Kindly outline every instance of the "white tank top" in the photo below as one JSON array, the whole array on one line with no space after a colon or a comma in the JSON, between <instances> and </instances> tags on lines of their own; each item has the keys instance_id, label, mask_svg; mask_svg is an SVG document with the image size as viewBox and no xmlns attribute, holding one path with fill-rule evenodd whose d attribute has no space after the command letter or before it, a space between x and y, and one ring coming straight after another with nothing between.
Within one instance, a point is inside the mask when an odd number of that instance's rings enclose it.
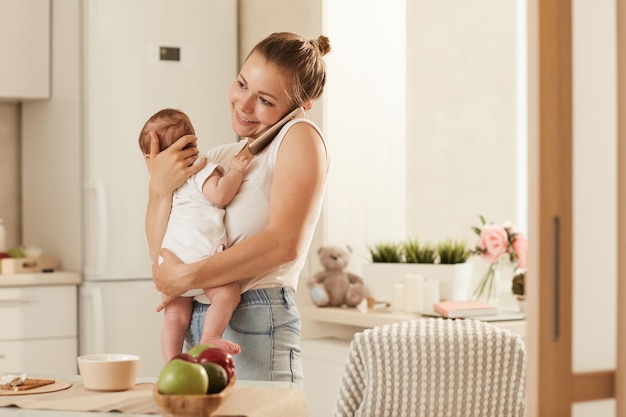
<instances>
[{"instance_id":1,"label":"white tank top","mask_svg":"<svg viewBox=\"0 0 626 417\"><path fill-rule=\"evenodd\" d=\"M283 127L272 142L261 152L254 157L248 167L242 184L236 196L226 207L225 221L229 247L264 229L269 222L269 198L278 150L287 132L294 124L305 122L314 127L322 139L326 148L325 139L320 129L312 122L307 119L300 118L292 120ZM322 194L317 202L313 215L307 227L298 258L288 263L282 265L264 274L240 281L241 292L254 289L285 286L296 290L300 273L303 268L321 210L323 199ZM245 146L245 140L239 142L219 146L208 151L209 159L227 167L229 160ZM327 171L329 164L328 152L326 149Z\"/></svg>"}]
</instances>

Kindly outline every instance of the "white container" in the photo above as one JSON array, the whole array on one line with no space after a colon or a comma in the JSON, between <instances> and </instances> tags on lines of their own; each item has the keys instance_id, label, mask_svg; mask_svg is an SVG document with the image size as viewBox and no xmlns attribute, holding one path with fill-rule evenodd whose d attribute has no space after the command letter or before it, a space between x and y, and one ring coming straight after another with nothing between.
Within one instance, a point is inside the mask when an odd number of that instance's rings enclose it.
<instances>
[{"instance_id":1,"label":"white container","mask_svg":"<svg viewBox=\"0 0 626 417\"><path fill-rule=\"evenodd\" d=\"M470 299L474 272L472 262L447 265L433 264L389 263L364 263L362 277L368 290L368 295L378 300L391 301L394 284L403 282L404 277L408 274L421 276L438 280L441 299L458 301Z\"/></svg>"},{"instance_id":2,"label":"white container","mask_svg":"<svg viewBox=\"0 0 626 417\"><path fill-rule=\"evenodd\" d=\"M404 311L404 307L405 289L404 283L397 283L393 285L393 291L392 296L391 307L393 311L400 312Z\"/></svg>"},{"instance_id":3,"label":"white container","mask_svg":"<svg viewBox=\"0 0 626 417\"><path fill-rule=\"evenodd\" d=\"M406 274L403 280L405 294L404 303L404 311L408 313L419 313L423 311L424 305L423 301L424 299L424 277L416 274Z\"/></svg>"},{"instance_id":4,"label":"white container","mask_svg":"<svg viewBox=\"0 0 626 417\"><path fill-rule=\"evenodd\" d=\"M101 391L123 391L132 388L135 384L140 357L136 355L122 354L89 354L77 357L77 361L83 384L86 389Z\"/></svg>"},{"instance_id":5,"label":"white container","mask_svg":"<svg viewBox=\"0 0 626 417\"><path fill-rule=\"evenodd\" d=\"M6 252L6 232L3 219L0 219L0 252Z\"/></svg>"}]
</instances>

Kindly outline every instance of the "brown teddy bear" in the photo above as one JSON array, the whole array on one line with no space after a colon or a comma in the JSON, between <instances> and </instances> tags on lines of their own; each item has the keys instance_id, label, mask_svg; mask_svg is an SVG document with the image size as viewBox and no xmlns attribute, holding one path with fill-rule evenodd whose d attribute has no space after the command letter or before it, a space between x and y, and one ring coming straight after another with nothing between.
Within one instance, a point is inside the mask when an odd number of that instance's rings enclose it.
<instances>
[{"instance_id":1,"label":"brown teddy bear","mask_svg":"<svg viewBox=\"0 0 626 417\"><path fill-rule=\"evenodd\" d=\"M317 252L320 258L320 261L325 270L317 273L309 279L308 284L310 296L314 304L320 307L337 307L345 305L349 307L355 307L364 299L366 292L362 279L356 275L344 270L349 262L352 251L351 247L347 246L332 246L320 247Z\"/></svg>"}]
</instances>

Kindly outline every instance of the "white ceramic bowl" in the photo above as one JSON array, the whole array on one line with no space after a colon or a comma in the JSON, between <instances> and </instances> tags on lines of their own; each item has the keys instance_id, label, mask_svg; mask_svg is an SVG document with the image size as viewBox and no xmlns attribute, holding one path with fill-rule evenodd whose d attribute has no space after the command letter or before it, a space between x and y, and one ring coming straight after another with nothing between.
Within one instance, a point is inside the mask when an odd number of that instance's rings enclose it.
<instances>
[{"instance_id":1,"label":"white ceramic bowl","mask_svg":"<svg viewBox=\"0 0 626 417\"><path fill-rule=\"evenodd\" d=\"M40 247L32 245L25 245L21 246L21 248L22 252L27 256L25 257L34 258L41 257L42 255L42 250Z\"/></svg>"},{"instance_id":2,"label":"white ceramic bowl","mask_svg":"<svg viewBox=\"0 0 626 417\"><path fill-rule=\"evenodd\" d=\"M88 354L77 358L78 365L83 384L86 389L101 391L123 391L132 388L135 384L140 358L139 356L127 354Z\"/></svg>"}]
</instances>

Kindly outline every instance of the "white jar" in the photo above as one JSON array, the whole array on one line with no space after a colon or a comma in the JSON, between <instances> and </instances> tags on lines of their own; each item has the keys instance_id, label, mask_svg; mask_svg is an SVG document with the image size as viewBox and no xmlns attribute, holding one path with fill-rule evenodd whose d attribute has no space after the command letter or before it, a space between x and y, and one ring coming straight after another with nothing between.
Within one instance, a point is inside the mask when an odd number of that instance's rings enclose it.
<instances>
[{"instance_id":1,"label":"white jar","mask_svg":"<svg viewBox=\"0 0 626 417\"><path fill-rule=\"evenodd\" d=\"M6 233L3 219L0 219L0 252L6 252Z\"/></svg>"}]
</instances>

